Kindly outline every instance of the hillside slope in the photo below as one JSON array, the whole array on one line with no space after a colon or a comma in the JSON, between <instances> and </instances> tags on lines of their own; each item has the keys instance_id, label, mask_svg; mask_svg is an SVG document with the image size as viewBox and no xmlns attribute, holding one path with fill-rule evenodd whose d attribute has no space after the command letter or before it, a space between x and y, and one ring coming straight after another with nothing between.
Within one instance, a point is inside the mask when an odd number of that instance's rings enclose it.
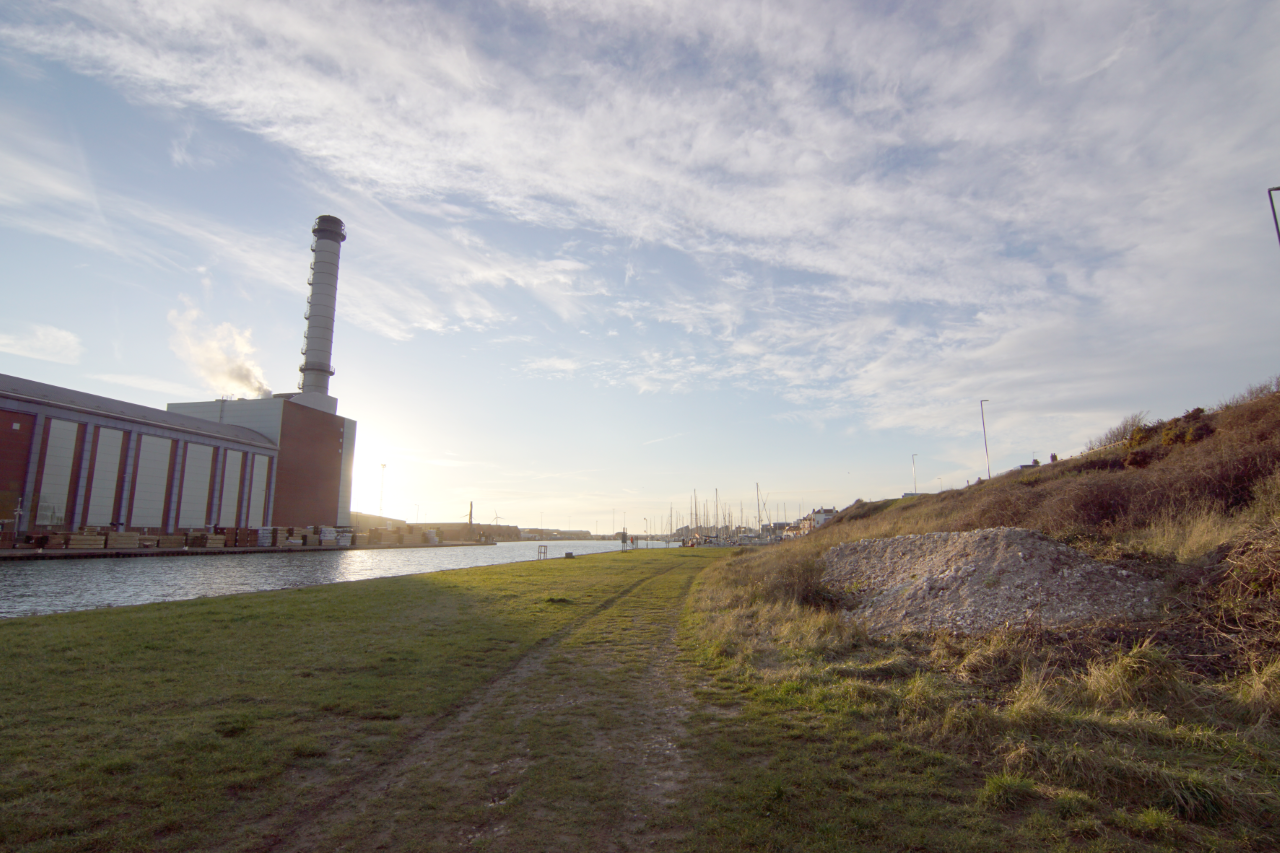
<instances>
[{"instance_id":1,"label":"hillside slope","mask_svg":"<svg viewBox=\"0 0 1280 853\"><path fill-rule=\"evenodd\" d=\"M841 511L817 533L823 546L870 537L1002 527L1027 527L1111 559L1121 553L1190 563L1212 561L1218 549L1280 513L1280 394L1274 380L1210 413L1197 407L1174 419L1146 424L1132 431L1124 441L1098 451L1032 469L1013 471L968 487L930 495L870 503L859 501Z\"/></svg>"}]
</instances>

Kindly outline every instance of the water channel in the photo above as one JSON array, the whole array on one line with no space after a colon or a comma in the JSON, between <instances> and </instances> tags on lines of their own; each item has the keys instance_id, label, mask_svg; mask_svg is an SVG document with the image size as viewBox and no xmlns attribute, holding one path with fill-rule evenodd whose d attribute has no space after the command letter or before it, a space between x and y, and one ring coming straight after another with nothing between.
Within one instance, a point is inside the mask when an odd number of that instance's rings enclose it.
<instances>
[{"instance_id":1,"label":"water channel","mask_svg":"<svg viewBox=\"0 0 1280 853\"><path fill-rule=\"evenodd\" d=\"M539 545L547 545L550 558L563 558L566 551L581 555L620 550L619 541L502 542L495 546L226 554L172 557L103 558L0 562L0 618L5 618L289 588L523 561L536 559Z\"/></svg>"}]
</instances>

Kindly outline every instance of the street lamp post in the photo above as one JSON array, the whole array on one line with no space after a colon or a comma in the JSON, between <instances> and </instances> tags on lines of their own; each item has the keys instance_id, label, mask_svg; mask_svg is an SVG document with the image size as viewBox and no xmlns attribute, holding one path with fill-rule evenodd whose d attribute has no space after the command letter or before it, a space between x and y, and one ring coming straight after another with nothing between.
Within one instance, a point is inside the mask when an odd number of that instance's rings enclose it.
<instances>
[{"instance_id":1,"label":"street lamp post","mask_svg":"<svg viewBox=\"0 0 1280 853\"><path fill-rule=\"evenodd\" d=\"M1276 208L1273 194L1278 191L1280 191L1280 186L1269 188L1268 193L1272 211L1273 213L1273 221L1275 224L1278 241L1280 241L1280 220L1277 216Z\"/></svg>"},{"instance_id":2,"label":"street lamp post","mask_svg":"<svg viewBox=\"0 0 1280 853\"><path fill-rule=\"evenodd\" d=\"M385 488L385 474L386 464L381 462L380 500L379 505L379 516L383 516L383 500Z\"/></svg>"},{"instance_id":3,"label":"street lamp post","mask_svg":"<svg viewBox=\"0 0 1280 853\"><path fill-rule=\"evenodd\" d=\"M918 493L918 486L916 472L916 465L915 461L917 454L911 454L912 461L913 475L913 493Z\"/></svg>"},{"instance_id":4,"label":"street lamp post","mask_svg":"<svg viewBox=\"0 0 1280 853\"><path fill-rule=\"evenodd\" d=\"M988 472L988 479L991 479L991 474L989 452L985 422L985 414L983 404L990 399L984 399L980 401L980 414L982 421L984 440L984 451L986 455L986 459Z\"/></svg>"}]
</instances>

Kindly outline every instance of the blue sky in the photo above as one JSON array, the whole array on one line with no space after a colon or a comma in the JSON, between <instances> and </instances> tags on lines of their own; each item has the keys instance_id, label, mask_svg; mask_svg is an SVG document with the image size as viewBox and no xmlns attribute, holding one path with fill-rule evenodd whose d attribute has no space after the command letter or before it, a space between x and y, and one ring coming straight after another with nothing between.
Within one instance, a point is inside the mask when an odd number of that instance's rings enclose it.
<instances>
[{"instance_id":1,"label":"blue sky","mask_svg":"<svg viewBox=\"0 0 1280 853\"><path fill-rule=\"evenodd\" d=\"M360 424L354 508L443 522L467 512L529 526L641 529L698 494L753 506L757 481L775 517L909 491L915 452L921 490L954 487L985 473L978 400L985 397L993 469L1075 451L1133 410L1167 418L1277 374L1280 258L1265 189L1280 182L1280 5L1273 3L585 3L99 2L12 4L0 11L0 285L9 321L0 333L0 371L150 405L296 386L312 218L326 212L345 219L332 392Z\"/></svg>"}]
</instances>

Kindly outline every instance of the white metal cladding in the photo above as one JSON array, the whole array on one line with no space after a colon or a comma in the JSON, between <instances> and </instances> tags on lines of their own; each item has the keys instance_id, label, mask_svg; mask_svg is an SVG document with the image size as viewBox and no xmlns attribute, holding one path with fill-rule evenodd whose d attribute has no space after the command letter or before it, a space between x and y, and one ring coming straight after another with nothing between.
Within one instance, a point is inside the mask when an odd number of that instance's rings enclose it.
<instances>
[{"instance_id":1,"label":"white metal cladding","mask_svg":"<svg viewBox=\"0 0 1280 853\"><path fill-rule=\"evenodd\" d=\"M178 528L185 529L204 527L206 523L213 455L213 447L199 444L187 444L178 522Z\"/></svg>"},{"instance_id":2,"label":"white metal cladding","mask_svg":"<svg viewBox=\"0 0 1280 853\"><path fill-rule=\"evenodd\" d=\"M233 527L237 525L237 514L243 452L230 450L225 453L224 477L221 504L215 524L227 527Z\"/></svg>"},{"instance_id":3,"label":"white metal cladding","mask_svg":"<svg viewBox=\"0 0 1280 853\"><path fill-rule=\"evenodd\" d=\"M352 485L352 474L356 436L357 421L350 419L344 419L340 480L338 502L337 526L342 527L350 526L350 508Z\"/></svg>"},{"instance_id":4,"label":"white metal cladding","mask_svg":"<svg viewBox=\"0 0 1280 853\"><path fill-rule=\"evenodd\" d=\"M268 467L271 458L263 455L254 454L249 493L248 510L246 527L258 528L263 526L266 497L266 487Z\"/></svg>"},{"instance_id":5,"label":"white metal cladding","mask_svg":"<svg viewBox=\"0 0 1280 853\"><path fill-rule=\"evenodd\" d=\"M118 520L111 517L117 491L123 431L99 427L98 432L94 469L92 473L90 498L85 521L86 526L104 526Z\"/></svg>"},{"instance_id":6,"label":"white metal cladding","mask_svg":"<svg viewBox=\"0 0 1280 853\"><path fill-rule=\"evenodd\" d=\"M65 524L65 515L70 486L76 440L79 424L68 421L51 419L43 472L41 481L36 523L41 525L59 526Z\"/></svg>"},{"instance_id":7,"label":"white metal cladding","mask_svg":"<svg viewBox=\"0 0 1280 853\"><path fill-rule=\"evenodd\" d=\"M309 306L301 390L305 392L316 392L328 395L328 380L332 372L332 352L339 260L341 245L337 241L317 237L313 244L314 259L311 266Z\"/></svg>"},{"instance_id":8,"label":"white metal cladding","mask_svg":"<svg viewBox=\"0 0 1280 853\"><path fill-rule=\"evenodd\" d=\"M130 518L142 433L164 441L177 440L239 451L239 458L252 453L274 457L277 441L240 424L219 423L217 417L163 411L0 374L0 402L5 410L34 415L36 442L27 469L23 500L32 510L21 517L20 530L25 531L40 524L39 497L44 464L43 437L56 419L98 429L99 439L112 444L95 449L87 434L84 448L71 463L84 465L75 481L67 480L67 502L46 491L47 519L65 515L67 504L74 506L73 514L48 527L65 527L76 524L99 526L119 521L133 523ZM139 519L146 519L149 527L164 529L177 523L178 494L183 476L181 472L173 486L174 498L169 516L163 517L164 483L158 494L148 496L145 475L139 508ZM233 503L226 525L245 523L233 515L245 509L235 504L242 486L243 474L235 480L228 499ZM59 467L65 468L67 459L63 457L61 466L55 457L45 480L52 487ZM126 484L124 504L117 512L112 505L122 482ZM263 401L274 408L277 435L282 400ZM264 513L269 521L272 489L267 490ZM157 521L153 515L156 503L163 516ZM151 497L152 510L141 506ZM160 462L168 471L162 448ZM113 463L115 483L111 483ZM271 418L258 418L267 424ZM87 501L85 490L92 490Z\"/></svg>"},{"instance_id":9,"label":"white metal cladding","mask_svg":"<svg viewBox=\"0 0 1280 853\"><path fill-rule=\"evenodd\" d=\"M166 407L169 412L195 417L214 422L235 425L254 430L269 439L274 445L279 443L284 400L280 398L245 400L221 400L186 403L171 403Z\"/></svg>"},{"instance_id":10,"label":"white metal cladding","mask_svg":"<svg viewBox=\"0 0 1280 853\"><path fill-rule=\"evenodd\" d=\"M160 528L163 524L164 498L167 484L173 440L144 434L140 439L140 449L136 473L136 486L134 492L131 517L129 523L133 527Z\"/></svg>"}]
</instances>

